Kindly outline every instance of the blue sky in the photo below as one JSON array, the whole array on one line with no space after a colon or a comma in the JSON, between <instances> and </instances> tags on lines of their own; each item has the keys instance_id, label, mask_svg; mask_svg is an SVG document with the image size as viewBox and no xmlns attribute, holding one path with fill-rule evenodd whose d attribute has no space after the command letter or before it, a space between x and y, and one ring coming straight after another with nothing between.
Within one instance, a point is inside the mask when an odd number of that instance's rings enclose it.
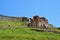
<instances>
[{"instance_id":1,"label":"blue sky","mask_svg":"<svg viewBox=\"0 0 60 40\"><path fill-rule=\"evenodd\" d=\"M10 16L20 16L18 17L23 16L29 17L29 18L34 16L35 15L43 16L47 18L49 22L50 23L54 25L55 27L59 27L60 25L60 0L0 0L0 14Z\"/></svg>"}]
</instances>

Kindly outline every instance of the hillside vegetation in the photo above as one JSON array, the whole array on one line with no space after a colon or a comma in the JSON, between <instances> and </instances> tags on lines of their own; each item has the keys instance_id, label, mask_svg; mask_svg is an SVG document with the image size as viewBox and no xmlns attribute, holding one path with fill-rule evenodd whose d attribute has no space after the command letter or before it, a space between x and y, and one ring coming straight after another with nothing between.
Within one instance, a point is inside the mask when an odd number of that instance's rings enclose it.
<instances>
[{"instance_id":1,"label":"hillside vegetation","mask_svg":"<svg viewBox=\"0 0 60 40\"><path fill-rule=\"evenodd\" d=\"M32 31L31 28L25 27L23 28L21 27L22 25L25 26L25 23L23 22L10 22L4 21L0 21L0 40L60 40L60 34L53 33L49 32L42 32ZM9 28L8 26L10 23L11 27ZM53 29L56 30L58 29ZM2 30L2 28L3 28L3 29ZM38 29L38 28L37 27L37 29ZM60 30L59 29L59 31L60 31Z\"/></svg>"},{"instance_id":2,"label":"hillside vegetation","mask_svg":"<svg viewBox=\"0 0 60 40\"><path fill-rule=\"evenodd\" d=\"M5 21L0 20L0 28L3 27L4 28L8 28L8 24L9 25L12 27L18 27L25 26L25 22L17 22Z\"/></svg>"},{"instance_id":3,"label":"hillside vegetation","mask_svg":"<svg viewBox=\"0 0 60 40\"><path fill-rule=\"evenodd\" d=\"M12 28L8 29L0 30L0 40L60 40L60 34L51 33L45 32L41 32L31 31L30 28Z\"/></svg>"}]
</instances>

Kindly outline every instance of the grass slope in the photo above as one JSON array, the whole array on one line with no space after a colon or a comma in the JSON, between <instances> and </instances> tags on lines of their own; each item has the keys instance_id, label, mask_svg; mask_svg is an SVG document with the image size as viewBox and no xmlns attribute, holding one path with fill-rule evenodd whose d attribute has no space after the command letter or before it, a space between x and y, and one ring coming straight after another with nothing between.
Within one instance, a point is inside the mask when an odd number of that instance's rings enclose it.
<instances>
[{"instance_id":1,"label":"grass slope","mask_svg":"<svg viewBox=\"0 0 60 40\"><path fill-rule=\"evenodd\" d=\"M23 22L16 22L4 21L0 20L0 28L5 28L9 26L7 25L11 25L11 27L18 27L25 26L25 23Z\"/></svg>"},{"instance_id":2,"label":"grass slope","mask_svg":"<svg viewBox=\"0 0 60 40\"><path fill-rule=\"evenodd\" d=\"M0 40L60 40L60 34L50 33L45 32L41 32L31 31L30 28L12 28L8 29L0 30Z\"/></svg>"},{"instance_id":3,"label":"grass slope","mask_svg":"<svg viewBox=\"0 0 60 40\"><path fill-rule=\"evenodd\" d=\"M5 29L0 29L0 40L60 40L60 34L51 33L45 32L40 32L32 31L31 28L21 28L19 27L24 26L24 22L12 22L4 21L0 21L0 28L7 28ZM11 28L8 28L9 23L11 26ZM17 27L16 28L16 26L17 26ZM54 30L55 30L55 29L54 28ZM60 31L60 30L59 29L59 31Z\"/></svg>"}]
</instances>

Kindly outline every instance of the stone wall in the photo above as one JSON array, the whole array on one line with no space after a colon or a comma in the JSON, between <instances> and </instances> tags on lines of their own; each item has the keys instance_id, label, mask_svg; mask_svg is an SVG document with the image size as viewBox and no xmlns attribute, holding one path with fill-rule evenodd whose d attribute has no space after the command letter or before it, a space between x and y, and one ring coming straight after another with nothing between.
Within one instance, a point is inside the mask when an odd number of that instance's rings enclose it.
<instances>
[{"instance_id":1,"label":"stone wall","mask_svg":"<svg viewBox=\"0 0 60 40\"><path fill-rule=\"evenodd\" d=\"M12 21L17 22L22 21L22 17L12 17L8 16L0 15L0 20L8 21Z\"/></svg>"}]
</instances>

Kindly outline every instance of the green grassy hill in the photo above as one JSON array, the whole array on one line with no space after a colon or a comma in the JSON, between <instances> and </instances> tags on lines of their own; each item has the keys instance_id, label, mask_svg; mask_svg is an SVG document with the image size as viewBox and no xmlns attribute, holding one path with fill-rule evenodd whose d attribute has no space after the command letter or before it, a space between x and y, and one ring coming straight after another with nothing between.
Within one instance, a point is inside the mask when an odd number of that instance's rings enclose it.
<instances>
[{"instance_id":1,"label":"green grassy hill","mask_svg":"<svg viewBox=\"0 0 60 40\"><path fill-rule=\"evenodd\" d=\"M22 25L25 26L24 22L10 22L4 21L0 21L0 40L60 40L60 34L53 33L47 32L42 32L32 31L31 28L21 28ZM9 28L8 26L10 23L11 27ZM16 28L16 26L17 26L17 27ZM2 28L4 29L1 29ZM54 28L54 30L55 30L55 29Z\"/></svg>"},{"instance_id":2,"label":"green grassy hill","mask_svg":"<svg viewBox=\"0 0 60 40\"><path fill-rule=\"evenodd\" d=\"M4 21L0 20L0 28L3 27L3 28L7 28L9 24L11 27L18 27L25 26L25 22L16 22Z\"/></svg>"},{"instance_id":3,"label":"green grassy hill","mask_svg":"<svg viewBox=\"0 0 60 40\"><path fill-rule=\"evenodd\" d=\"M6 29L0 30L0 40L60 40L60 34L51 33L45 32L41 32L31 31L30 28L9 28L11 29Z\"/></svg>"}]
</instances>

